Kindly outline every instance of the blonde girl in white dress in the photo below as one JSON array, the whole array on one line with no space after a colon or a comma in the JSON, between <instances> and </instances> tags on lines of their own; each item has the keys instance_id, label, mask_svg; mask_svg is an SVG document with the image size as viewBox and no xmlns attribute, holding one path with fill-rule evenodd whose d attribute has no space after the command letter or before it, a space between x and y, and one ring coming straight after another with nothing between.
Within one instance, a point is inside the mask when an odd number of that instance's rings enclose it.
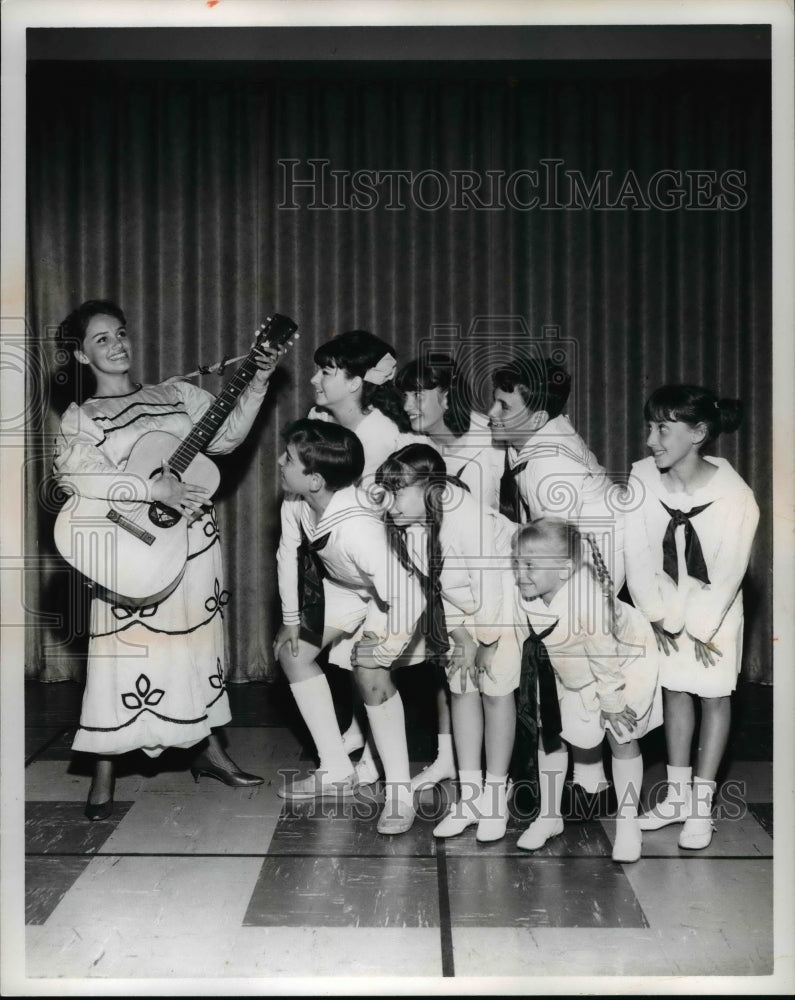
<instances>
[{"instance_id":1,"label":"blonde girl in white dress","mask_svg":"<svg viewBox=\"0 0 795 1000\"><path fill-rule=\"evenodd\" d=\"M741 401L717 398L710 390L690 385L666 385L655 391L643 407L651 456L633 465L630 486L638 502L629 504L626 525L626 579L633 601L652 624L662 656L661 672L664 700L668 787L665 798L640 819L643 830L683 823L678 846L691 850L708 847L713 834L711 810L717 772L726 748L730 728L731 698L741 666L743 623L742 586L760 513L751 490L726 460L703 454L720 434L736 430L742 419ZM691 747L695 729L695 701L700 701L701 719L694 770Z\"/></svg>"},{"instance_id":2,"label":"blonde girl in white dress","mask_svg":"<svg viewBox=\"0 0 795 1000\"><path fill-rule=\"evenodd\" d=\"M562 520L545 517L522 526L514 538L515 573L523 610L534 632L541 638L555 677L548 697L557 699L557 706L539 705L542 730L546 729L549 708L559 711L559 734L551 727L539 741L540 813L518 840L518 848L535 851L564 830L561 803L568 762L568 747L588 750L602 745L606 735L612 755L612 773L618 806L612 857L616 862L631 863L640 859L642 836L637 812L643 776L643 763L637 739L663 722L658 675L658 653L650 625L638 610L614 598L612 582L593 538L587 546L576 527ZM539 700L544 699L542 668L539 663Z\"/></svg>"}]
</instances>

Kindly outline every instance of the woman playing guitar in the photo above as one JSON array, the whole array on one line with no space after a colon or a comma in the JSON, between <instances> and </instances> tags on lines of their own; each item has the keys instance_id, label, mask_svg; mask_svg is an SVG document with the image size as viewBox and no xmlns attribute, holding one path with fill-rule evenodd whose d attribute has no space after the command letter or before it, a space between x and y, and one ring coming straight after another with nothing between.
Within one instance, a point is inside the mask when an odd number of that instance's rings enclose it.
<instances>
[{"instance_id":1,"label":"woman playing guitar","mask_svg":"<svg viewBox=\"0 0 795 1000\"><path fill-rule=\"evenodd\" d=\"M72 311L58 331L77 363L94 376L94 393L79 406L72 403L62 417L56 444L54 474L60 486L79 504L83 498L111 501L118 496L169 512L187 534L187 559L176 586L148 601L127 601L105 587L95 587L92 603L86 685L80 722L72 749L95 754L94 774L85 811L88 820L106 819L112 812L116 755L140 748L153 758L167 748L203 746L190 768L196 781L204 773L231 786L259 785L264 779L241 771L224 750L214 729L231 721L225 682L223 609L230 595L224 588L217 520L207 487L191 480L191 468L185 469L184 481L169 467L166 452L152 477L125 475L131 453L144 436L154 431L169 431L177 445L218 402L211 394L182 380L145 386L132 380L130 373L134 352L123 311L112 301L91 299ZM219 454L230 452L246 438L263 399L281 350L266 342L251 349L244 384L217 432L203 450ZM141 566L157 557L143 546Z\"/></svg>"}]
</instances>

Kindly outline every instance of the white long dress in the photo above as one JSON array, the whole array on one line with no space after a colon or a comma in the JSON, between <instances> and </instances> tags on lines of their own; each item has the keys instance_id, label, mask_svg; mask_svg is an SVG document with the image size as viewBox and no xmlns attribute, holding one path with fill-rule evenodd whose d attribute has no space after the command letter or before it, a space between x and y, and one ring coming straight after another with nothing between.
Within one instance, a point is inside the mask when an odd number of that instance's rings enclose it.
<instances>
[{"instance_id":1,"label":"white long dress","mask_svg":"<svg viewBox=\"0 0 795 1000\"><path fill-rule=\"evenodd\" d=\"M96 597L92 600L86 684L79 726L72 749L101 754L118 754L139 748L154 758L168 747L191 747L231 719L225 681L226 667L223 615L231 593L225 589L218 526L213 506L188 528L189 543L187 568L177 588L159 604L132 608ZM107 496L108 477L123 471L135 443L148 431L168 431L183 440L215 398L209 393L186 382L141 387L124 396L92 397L81 406L72 404L63 416L56 442L54 475L65 490L95 497ZM232 451L246 436L264 397L264 391L248 386L207 450L210 454Z\"/></svg>"},{"instance_id":2,"label":"white long dress","mask_svg":"<svg viewBox=\"0 0 795 1000\"><path fill-rule=\"evenodd\" d=\"M651 457L633 464L630 486L638 501L626 514L625 525L627 583L633 601L649 621L661 621L665 630L677 635L678 650L661 657L661 682L664 687L705 697L728 696L735 689L742 659L743 611L741 588L760 514L751 489L725 459L705 456L706 461L716 466L716 471L709 483L690 494L670 491ZM698 537L707 570L709 585L688 575L684 554L684 527L675 530L679 580L675 582L663 569L663 538L671 518L663 505L686 513L708 503L708 508L693 516L691 524ZM721 652L714 665L706 667L696 659L693 636L703 642L712 642Z\"/></svg>"}]
</instances>

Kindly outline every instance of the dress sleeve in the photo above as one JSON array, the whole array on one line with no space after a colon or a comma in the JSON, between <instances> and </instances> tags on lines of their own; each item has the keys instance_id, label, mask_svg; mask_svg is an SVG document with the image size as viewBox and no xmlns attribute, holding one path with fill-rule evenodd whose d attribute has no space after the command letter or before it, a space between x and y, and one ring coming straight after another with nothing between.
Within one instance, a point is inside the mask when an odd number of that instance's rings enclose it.
<instances>
[{"instance_id":1,"label":"dress sleeve","mask_svg":"<svg viewBox=\"0 0 795 1000\"><path fill-rule=\"evenodd\" d=\"M245 438L249 432L265 397L269 383L262 388L257 388L250 382L238 398L234 406L205 450L209 454L225 454L234 450ZM215 397L207 391L188 382L180 381L173 384L182 400L193 423L197 423L206 412L214 401Z\"/></svg>"},{"instance_id":2,"label":"dress sleeve","mask_svg":"<svg viewBox=\"0 0 795 1000\"><path fill-rule=\"evenodd\" d=\"M692 580L685 609L685 628L690 635L703 642L709 642L718 630L725 616L735 599L748 566L752 545L759 518L759 509L750 490L746 490L743 496L734 498L724 505L720 545L714 560L708 568L710 584L704 585Z\"/></svg>"},{"instance_id":3,"label":"dress sleeve","mask_svg":"<svg viewBox=\"0 0 795 1000\"><path fill-rule=\"evenodd\" d=\"M149 480L132 473L127 473L110 461L100 448L105 438L100 426L73 402L63 415L56 438L53 466L53 474L59 486L69 493L99 499L120 499L142 502L151 501L151 486Z\"/></svg>"},{"instance_id":4,"label":"dress sleeve","mask_svg":"<svg viewBox=\"0 0 795 1000\"><path fill-rule=\"evenodd\" d=\"M543 450L539 449L538 454L532 455L522 475L523 482L528 486L533 496L530 505L531 509L537 505L546 514L576 522L579 518L583 507L583 491L588 471L584 465L570 457L563 451L544 446Z\"/></svg>"},{"instance_id":5,"label":"dress sleeve","mask_svg":"<svg viewBox=\"0 0 795 1000\"><path fill-rule=\"evenodd\" d=\"M612 634L600 634L598 630L592 629L585 634L584 649L594 679L601 710L612 713L621 712L626 706L624 665L628 657L622 654L618 643Z\"/></svg>"},{"instance_id":6,"label":"dress sleeve","mask_svg":"<svg viewBox=\"0 0 795 1000\"><path fill-rule=\"evenodd\" d=\"M681 633L684 623L682 597L673 581L663 572L661 548L654 552L649 537L647 518L649 513L642 504L637 508L626 513L624 527L625 536L624 553L627 585L633 602L650 622L662 621L664 629L673 634Z\"/></svg>"},{"instance_id":7,"label":"dress sleeve","mask_svg":"<svg viewBox=\"0 0 795 1000\"><path fill-rule=\"evenodd\" d=\"M281 534L277 554L277 576L279 593L282 607L282 620L285 625L296 625L300 623L300 605L298 589L299 572L298 567L298 550L301 540L300 528L301 500L287 497L282 502L280 514L281 518Z\"/></svg>"},{"instance_id":8,"label":"dress sleeve","mask_svg":"<svg viewBox=\"0 0 795 1000\"><path fill-rule=\"evenodd\" d=\"M466 494L460 505L445 513L445 522L452 535L453 554L463 561L467 576L474 610L473 618L476 639L483 644L491 644L499 638L501 631L501 621L504 571L496 552L495 531L495 519L488 510L484 511Z\"/></svg>"}]
</instances>

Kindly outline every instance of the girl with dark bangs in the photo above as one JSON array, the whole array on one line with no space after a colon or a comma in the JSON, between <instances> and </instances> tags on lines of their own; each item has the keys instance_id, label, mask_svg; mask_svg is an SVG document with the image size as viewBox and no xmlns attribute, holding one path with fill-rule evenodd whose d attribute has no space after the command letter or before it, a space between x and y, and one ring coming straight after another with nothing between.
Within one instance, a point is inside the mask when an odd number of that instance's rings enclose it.
<instances>
[{"instance_id":1,"label":"girl with dark bangs","mask_svg":"<svg viewBox=\"0 0 795 1000\"><path fill-rule=\"evenodd\" d=\"M729 739L731 700L741 665L743 618L741 587L760 513L751 490L725 459L702 454L721 434L735 431L742 419L741 401L717 398L710 390L690 385L666 385L655 391L646 403L647 443L651 456L633 465L631 482L640 501L626 516L626 580L634 603L650 621L660 650L668 763L666 797L639 820L642 830L656 829L671 824L683 824L678 846L689 849L704 849L714 835L711 814L716 775ZM701 717L694 774L691 764L691 746L696 724L695 699L700 701Z\"/></svg>"},{"instance_id":2,"label":"girl with dark bangs","mask_svg":"<svg viewBox=\"0 0 795 1000\"><path fill-rule=\"evenodd\" d=\"M494 446L487 416L471 408L472 397L466 380L450 356L440 356L431 361L416 358L403 367L396 377L395 385L403 400L403 405L414 433L427 435L445 460L448 474L462 481L479 504L498 511L500 480L504 470L505 450Z\"/></svg>"},{"instance_id":3,"label":"girl with dark bangs","mask_svg":"<svg viewBox=\"0 0 795 1000\"><path fill-rule=\"evenodd\" d=\"M315 393L315 405L309 414L309 418L333 420L356 433L363 445L365 453L364 479L371 476L385 458L404 443L402 436L411 430L409 420L403 408L401 395L395 390L396 352L389 344L367 331L355 330L340 334L317 348L314 357L316 371L310 381Z\"/></svg>"}]
</instances>

